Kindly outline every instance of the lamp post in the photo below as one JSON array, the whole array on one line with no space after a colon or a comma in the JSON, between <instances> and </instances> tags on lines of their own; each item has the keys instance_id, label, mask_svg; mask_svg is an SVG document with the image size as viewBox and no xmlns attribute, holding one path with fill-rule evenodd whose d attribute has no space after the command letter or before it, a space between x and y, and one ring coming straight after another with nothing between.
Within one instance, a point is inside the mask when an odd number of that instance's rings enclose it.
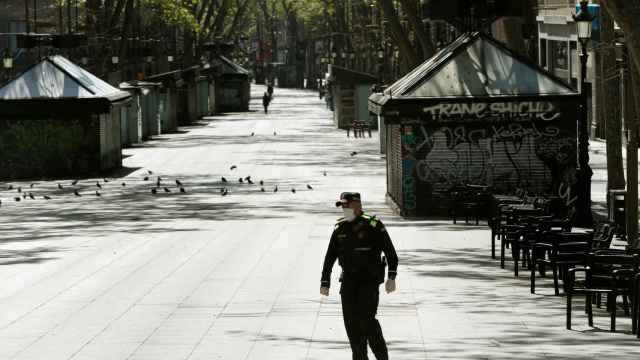
<instances>
[{"instance_id":1,"label":"lamp post","mask_svg":"<svg viewBox=\"0 0 640 360\"><path fill-rule=\"evenodd\" d=\"M581 98L580 115L578 125L578 179L576 192L578 197L576 203L576 221L578 225L585 226L590 226L594 223L591 211L591 178L593 173L589 165L589 144L587 102L587 94L585 90L586 76L588 55L587 46L591 36L592 22L594 18L588 11L588 1L580 1L580 11L573 17L577 27L577 34L581 47L580 61L581 65L580 84Z\"/></svg>"},{"instance_id":2,"label":"lamp post","mask_svg":"<svg viewBox=\"0 0 640 360\"><path fill-rule=\"evenodd\" d=\"M5 49L4 53L3 54L3 68L7 70L8 71L13 68L13 58L9 49Z\"/></svg>"},{"instance_id":3,"label":"lamp post","mask_svg":"<svg viewBox=\"0 0 640 360\"><path fill-rule=\"evenodd\" d=\"M5 49L4 53L3 54L3 67L7 73L7 77L9 80L12 76L13 60L13 58L9 49Z\"/></svg>"},{"instance_id":4,"label":"lamp post","mask_svg":"<svg viewBox=\"0 0 640 360\"><path fill-rule=\"evenodd\" d=\"M381 83L384 83L384 63L385 51L383 47L381 46L377 51L377 55L379 63L378 62L379 70L379 79Z\"/></svg>"}]
</instances>

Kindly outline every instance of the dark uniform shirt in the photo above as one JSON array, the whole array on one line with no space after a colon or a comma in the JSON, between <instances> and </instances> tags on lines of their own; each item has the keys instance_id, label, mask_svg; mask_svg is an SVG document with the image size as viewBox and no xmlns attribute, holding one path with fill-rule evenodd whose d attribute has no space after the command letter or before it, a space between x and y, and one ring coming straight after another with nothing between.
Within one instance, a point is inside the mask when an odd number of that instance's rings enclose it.
<instances>
[{"instance_id":1,"label":"dark uniform shirt","mask_svg":"<svg viewBox=\"0 0 640 360\"><path fill-rule=\"evenodd\" d=\"M321 286L329 287L332 268L337 258L343 271L344 279L378 280L383 281L379 277L380 270L384 268L381 264L381 253L385 253L388 263L388 279L395 279L398 265L398 258L390 238L382 222L373 216L362 214L351 222L341 219L336 223L325 257L321 280Z\"/></svg>"}]
</instances>

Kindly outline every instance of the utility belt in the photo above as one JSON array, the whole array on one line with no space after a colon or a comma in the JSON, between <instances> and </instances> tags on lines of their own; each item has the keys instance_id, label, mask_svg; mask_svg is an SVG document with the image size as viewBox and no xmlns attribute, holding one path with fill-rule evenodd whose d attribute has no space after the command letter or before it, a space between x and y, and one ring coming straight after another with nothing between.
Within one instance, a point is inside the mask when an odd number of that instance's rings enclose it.
<instances>
[{"instance_id":1,"label":"utility belt","mask_svg":"<svg viewBox=\"0 0 640 360\"><path fill-rule=\"evenodd\" d=\"M373 279L379 284L384 282L386 269L387 264L386 257L383 256L379 262L373 266L359 267L343 267L339 280L341 282L346 278L358 278Z\"/></svg>"}]
</instances>

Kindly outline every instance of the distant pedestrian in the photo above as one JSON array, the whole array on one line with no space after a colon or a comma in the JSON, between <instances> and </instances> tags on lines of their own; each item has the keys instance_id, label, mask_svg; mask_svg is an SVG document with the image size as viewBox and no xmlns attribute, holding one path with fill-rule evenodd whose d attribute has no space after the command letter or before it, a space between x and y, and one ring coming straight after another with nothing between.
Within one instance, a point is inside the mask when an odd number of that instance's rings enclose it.
<instances>
[{"instance_id":1,"label":"distant pedestrian","mask_svg":"<svg viewBox=\"0 0 640 360\"><path fill-rule=\"evenodd\" d=\"M341 206L345 216L339 219L335 227L325 256L321 279L320 293L326 297L329 293L331 271L337 258L342 269L340 292L344 323L352 351L354 360L367 360L367 343L378 360L388 360L388 352L381 328L376 316L379 298L379 285L384 282L386 265L385 258L380 259L382 251L389 260L389 268L385 287L387 294L396 290L395 280L398 263L398 258L390 238L382 222L373 216L363 213L359 193L351 192L343 192L335 206Z\"/></svg>"},{"instance_id":2,"label":"distant pedestrian","mask_svg":"<svg viewBox=\"0 0 640 360\"><path fill-rule=\"evenodd\" d=\"M262 101L264 109L265 114L269 113L268 112L268 107L270 103L271 99L268 93L266 91L263 96Z\"/></svg>"},{"instance_id":3,"label":"distant pedestrian","mask_svg":"<svg viewBox=\"0 0 640 360\"><path fill-rule=\"evenodd\" d=\"M274 90L273 86L269 83L267 88L267 92L270 98L272 99L273 97Z\"/></svg>"}]
</instances>

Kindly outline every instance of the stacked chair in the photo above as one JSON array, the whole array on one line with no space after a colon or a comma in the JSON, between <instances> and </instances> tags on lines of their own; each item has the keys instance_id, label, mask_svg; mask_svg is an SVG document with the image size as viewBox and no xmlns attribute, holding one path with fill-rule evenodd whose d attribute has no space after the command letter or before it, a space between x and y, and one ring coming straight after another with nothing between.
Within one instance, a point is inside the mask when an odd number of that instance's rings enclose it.
<instances>
[{"instance_id":1,"label":"stacked chair","mask_svg":"<svg viewBox=\"0 0 640 360\"><path fill-rule=\"evenodd\" d=\"M513 263L514 276L518 277L520 270L526 268L530 276L530 293L536 293L536 282L551 272L553 279L555 296L566 295L566 328L570 328L575 296L584 297L584 307L589 326L593 326L593 305L603 306L609 313L611 331L615 331L618 302L622 298L622 307L626 315L631 315L633 332L640 339L640 251L628 249L612 249L611 244L618 230L615 223L607 221L599 222L592 230L572 228L575 209L564 206L560 199L549 196L531 196L520 189L515 195L496 195L483 193L484 198L481 204L486 209L488 224L491 229L491 256L496 259L496 245L500 244L500 265L503 269L510 258ZM472 214L468 193L458 189L453 192L460 198L456 210ZM606 303L601 305L602 295L606 295Z\"/></svg>"}]
</instances>

